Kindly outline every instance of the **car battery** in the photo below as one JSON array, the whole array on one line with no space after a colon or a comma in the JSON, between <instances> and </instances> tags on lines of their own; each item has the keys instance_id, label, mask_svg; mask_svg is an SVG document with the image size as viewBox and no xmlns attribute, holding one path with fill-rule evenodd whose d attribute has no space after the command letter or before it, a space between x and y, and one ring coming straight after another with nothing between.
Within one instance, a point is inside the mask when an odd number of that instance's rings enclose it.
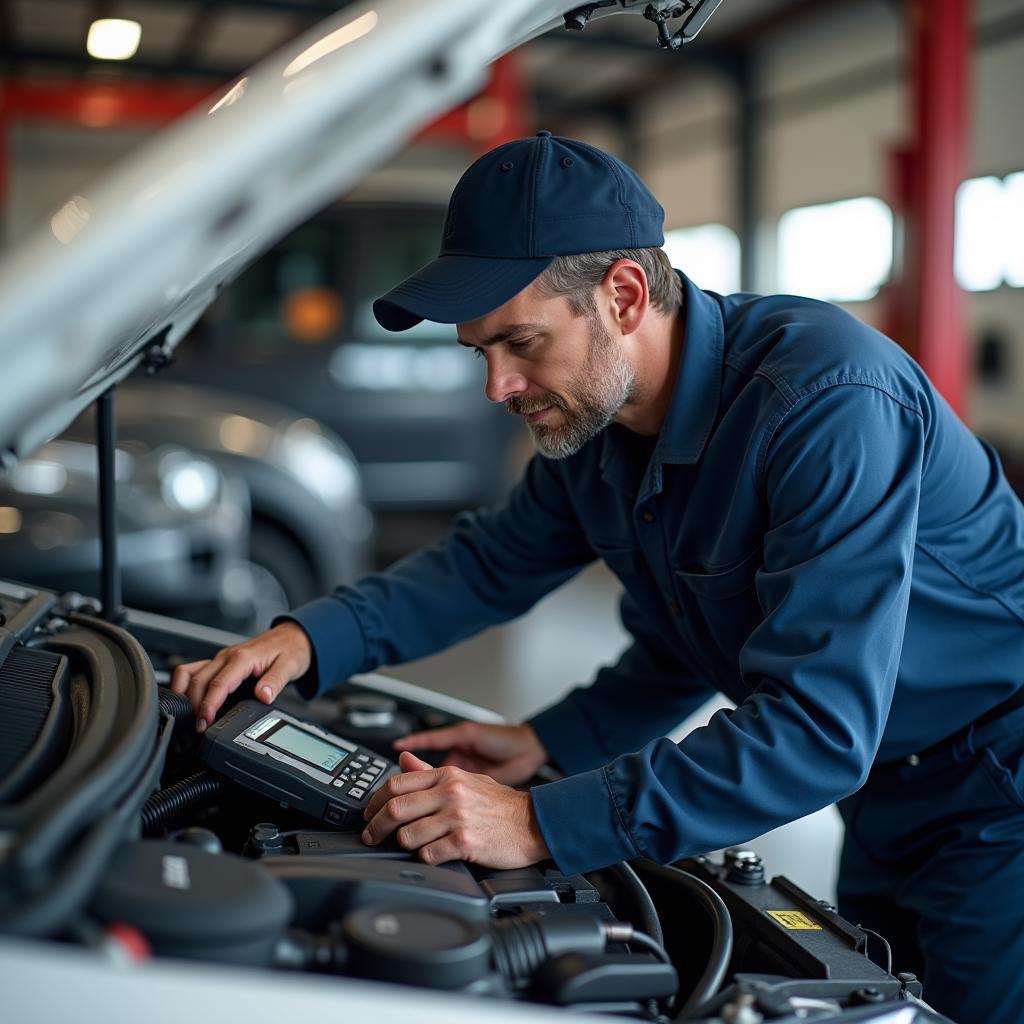
<instances>
[{"instance_id":1,"label":"car battery","mask_svg":"<svg viewBox=\"0 0 1024 1024\"><path fill-rule=\"evenodd\" d=\"M878 953L889 952L884 939L848 922L828 903L814 898L782 875L767 879L762 859L752 850L728 849L721 864L704 857L685 860L674 865L713 887L725 904L733 921L734 941L728 974L739 988L755 993L761 1006L784 1001L798 982L801 996L834 1000L844 1006L896 1000L909 994L920 998L923 987L913 974L894 974L869 958L869 942L877 943ZM676 963L693 963L696 977L702 964L699 949L712 944L711 924L706 913L687 914L680 905L674 921L663 913L666 943ZM684 896L673 869L640 860L634 864L659 907L679 905Z\"/></svg>"}]
</instances>

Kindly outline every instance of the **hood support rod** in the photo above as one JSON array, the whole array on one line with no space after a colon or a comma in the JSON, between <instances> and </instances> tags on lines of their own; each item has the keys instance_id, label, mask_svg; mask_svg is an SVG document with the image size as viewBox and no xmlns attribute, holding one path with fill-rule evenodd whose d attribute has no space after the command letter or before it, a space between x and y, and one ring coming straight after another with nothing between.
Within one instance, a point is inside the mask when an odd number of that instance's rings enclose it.
<instances>
[{"instance_id":1,"label":"hood support rod","mask_svg":"<svg viewBox=\"0 0 1024 1024\"><path fill-rule=\"evenodd\" d=\"M103 618L112 622L119 622L123 617L121 582L117 551L116 469L116 427L114 401L116 386L112 386L97 399L97 436L99 519L101 543L101 570L100 589Z\"/></svg>"}]
</instances>

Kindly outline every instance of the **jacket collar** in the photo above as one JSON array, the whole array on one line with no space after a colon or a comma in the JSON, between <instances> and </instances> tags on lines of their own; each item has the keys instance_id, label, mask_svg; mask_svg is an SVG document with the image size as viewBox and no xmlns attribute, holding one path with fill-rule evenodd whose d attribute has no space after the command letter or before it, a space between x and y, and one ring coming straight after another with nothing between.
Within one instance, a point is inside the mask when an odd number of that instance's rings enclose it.
<instances>
[{"instance_id":1,"label":"jacket collar","mask_svg":"<svg viewBox=\"0 0 1024 1024\"><path fill-rule=\"evenodd\" d=\"M685 329L682 356L675 387L653 454L644 491L660 489L662 463L693 464L699 461L712 430L720 402L724 352L724 325L720 306L714 297L698 288L678 270L683 287L683 307L685 311ZM636 493L638 472L630 457L631 446L621 443L621 431L613 427L603 433L600 467L602 478L613 485Z\"/></svg>"},{"instance_id":2,"label":"jacket collar","mask_svg":"<svg viewBox=\"0 0 1024 1024\"><path fill-rule=\"evenodd\" d=\"M665 463L694 464L700 459L712 430L720 403L724 352L724 327L721 309L715 298L698 288L678 271L684 291L685 327L682 358L676 384L655 451L655 458Z\"/></svg>"}]
</instances>

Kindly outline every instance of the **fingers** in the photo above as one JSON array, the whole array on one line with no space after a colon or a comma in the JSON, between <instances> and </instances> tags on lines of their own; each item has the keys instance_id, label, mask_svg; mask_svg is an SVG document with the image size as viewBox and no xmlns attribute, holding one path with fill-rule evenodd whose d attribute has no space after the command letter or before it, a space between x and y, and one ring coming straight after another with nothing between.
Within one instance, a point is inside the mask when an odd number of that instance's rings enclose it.
<instances>
[{"instance_id":1,"label":"fingers","mask_svg":"<svg viewBox=\"0 0 1024 1024\"><path fill-rule=\"evenodd\" d=\"M195 709L198 731L203 732L215 718L227 696L252 674L253 662L237 648L229 648L221 651L212 659L190 663L176 668L172 677L171 690L186 696ZM257 695L266 702L272 701L288 681L286 675L279 669L272 668L258 688ZM272 688L269 697L263 689L264 684ZM265 680L270 675L269 683Z\"/></svg>"},{"instance_id":2,"label":"fingers","mask_svg":"<svg viewBox=\"0 0 1024 1024\"><path fill-rule=\"evenodd\" d=\"M409 792L399 796L395 796L382 803L379 809L368 822L362 835L363 841L369 845L379 842L400 826L434 815L446 805L446 798L441 789L436 786L431 786L420 791Z\"/></svg>"},{"instance_id":3,"label":"fingers","mask_svg":"<svg viewBox=\"0 0 1024 1024\"><path fill-rule=\"evenodd\" d=\"M255 667L251 658L237 648L223 651L194 677L189 689L189 696L197 710L197 727L201 733L212 723L228 695L236 690L241 683L252 675Z\"/></svg>"},{"instance_id":4,"label":"fingers","mask_svg":"<svg viewBox=\"0 0 1024 1024\"><path fill-rule=\"evenodd\" d=\"M404 772L417 771L432 770L433 766L410 752L406 751L400 754L399 761L399 765Z\"/></svg>"},{"instance_id":5,"label":"fingers","mask_svg":"<svg viewBox=\"0 0 1024 1024\"><path fill-rule=\"evenodd\" d=\"M447 832L435 841L426 844L419 849L419 857L425 864L442 864L454 860L464 859L467 855L463 847L464 841L456 834Z\"/></svg>"},{"instance_id":6,"label":"fingers","mask_svg":"<svg viewBox=\"0 0 1024 1024\"><path fill-rule=\"evenodd\" d=\"M395 797L422 790L434 785L442 775L444 769L434 769L428 764L425 769L408 771L404 774L393 776L378 787L371 796L363 813L364 819L368 820L374 816L386 802Z\"/></svg>"},{"instance_id":7,"label":"fingers","mask_svg":"<svg viewBox=\"0 0 1024 1024\"><path fill-rule=\"evenodd\" d=\"M207 692L208 685L212 679L220 670L225 660L226 651L220 651L214 658L190 663L179 666L174 670L171 683L171 691L188 697L199 719L201 713L201 705ZM213 721L211 716L206 722Z\"/></svg>"},{"instance_id":8,"label":"fingers","mask_svg":"<svg viewBox=\"0 0 1024 1024\"><path fill-rule=\"evenodd\" d=\"M421 860L430 865L457 859L492 867L511 868L533 863L550 855L533 810L531 795L498 784L485 776L470 774L455 768L434 769L424 767L389 779L378 787L365 814L370 818L362 835L363 842L372 846L393 832L404 849L417 849ZM418 760L406 751L402 756L403 766L413 768Z\"/></svg>"},{"instance_id":9,"label":"fingers","mask_svg":"<svg viewBox=\"0 0 1024 1024\"><path fill-rule=\"evenodd\" d=\"M393 745L396 750L447 750L468 759L473 769L495 775L495 769L524 757L541 764L546 758L546 752L529 724L503 725L465 721L456 725L414 733L395 741Z\"/></svg>"},{"instance_id":10,"label":"fingers","mask_svg":"<svg viewBox=\"0 0 1024 1024\"><path fill-rule=\"evenodd\" d=\"M175 668L172 677L170 688L172 692L184 695L187 690L193 674L194 674L209 663L208 659L180 665Z\"/></svg>"},{"instance_id":11,"label":"fingers","mask_svg":"<svg viewBox=\"0 0 1024 1024\"><path fill-rule=\"evenodd\" d=\"M395 833L395 838L400 846L404 849L412 851L438 840L449 832L450 826L443 816L436 814L428 817L421 818L398 827Z\"/></svg>"},{"instance_id":12,"label":"fingers","mask_svg":"<svg viewBox=\"0 0 1024 1024\"><path fill-rule=\"evenodd\" d=\"M222 650L211 659L189 663L178 667L172 675L171 690L186 696L192 704L197 716L197 730L202 733L215 718L228 695L236 690L242 682L252 676L257 676L256 697L268 704L274 701L288 683L308 669L312 655L311 644L304 630L295 623L285 622L251 640Z\"/></svg>"},{"instance_id":13,"label":"fingers","mask_svg":"<svg viewBox=\"0 0 1024 1024\"><path fill-rule=\"evenodd\" d=\"M293 678L291 668L284 666L280 658L274 661L269 669L258 680L255 690L256 697L266 703L272 703Z\"/></svg>"},{"instance_id":14,"label":"fingers","mask_svg":"<svg viewBox=\"0 0 1024 1024\"><path fill-rule=\"evenodd\" d=\"M445 750L459 745L467 740L467 723L460 723L459 725L439 728L412 733L393 742L394 750Z\"/></svg>"}]
</instances>

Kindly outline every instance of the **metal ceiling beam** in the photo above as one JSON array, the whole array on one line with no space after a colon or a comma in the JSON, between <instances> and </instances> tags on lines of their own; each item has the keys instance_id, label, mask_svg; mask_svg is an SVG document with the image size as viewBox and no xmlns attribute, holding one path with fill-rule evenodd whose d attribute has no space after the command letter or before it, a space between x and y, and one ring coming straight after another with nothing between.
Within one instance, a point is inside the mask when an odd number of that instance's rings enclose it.
<instances>
[{"instance_id":1,"label":"metal ceiling beam","mask_svg":"<svg viewBox=\"0 0 1024 1024\"><path fill-rule=\"evenodd\" d=\"M194 6L189 23L180 36L173 60L178 64L188 64L193 58L195 53L201 49L204 40L210 33L212 20L216 15L214 4L206 0L202 0Z\"/></svg>"},{"instance_id":2,"label":"metal ceiling beam","mask_svg":"<svg viewBox=\"0 0 1024 1024\"><path fill-rule=\"evenodd\" d=\"M736 58L736 51L722 46L702 45L698 42L690 44L679 51L671 51L658 47L652 25L652 36L649 42L620 36L570 31L554 31L538 37L529 45L548 44L600 49L625 55L642 54L657 62L657 66L671 73L672 69L695 64L712 67L717 70L723 70L731 66Z\"/></svg>"},{"instance_id":3,"label":"metal ceiling beam","mask_svg":"<svg viewBox=\"0 0 1024 1024\"><path fill-rule=\"evenodd\" d=\"M712 42L705 42L704 36L677 51L669 51L657 46L656 35L652 26L650 44L638 39L624 37L609 30L551 32L539 38L546 42L553 41L612 48L624 51L655 51L669 60L675 59L681 63L696 62L735 69L735 56L737 52L752 48L767 38L796 24L805 22L854 3L862 5L872 0L794 0L790 5L775 13L763 14L734 31Z\"/></svg>"},{"instance_id":4,"label":"metal ceiling beam","mask_svg":"<svg viewBox=\"0 0 1024 1024\"><path fill-rule=\"evenodd\" d=\"M98 61L90 57L83 51L79 53L53 50L16 48L8 44L0 46L0 63L6 64L16 62L48 64L58 67L76 70L84 73L107 72L116 72L120 77L129 78L147 75L163 78L176 77L191 77L228 82L245 69L237 67L231 68L217 67L185 62L165 62L133 58L129 61Z\"/></svg>"},{"instance_id":5,"label":"metal ceiling beam","mask_svg":"<svg viewBox=\"0 0 1024 1024\"><path fill-rule=\"evenodd\" d=\"M701 39L678 52L664 50L657 45L653 27L650 42L599 32L553 32L539 38L542 43L601 48L630 54L641 52L671 77L675 68L697 64L733 76L740 61L737 44L744 46L756 37L798 20L843 4L865 0L797 0L791 6L775 16L764 16L742 30L713 45L705 45ZM244 9L259 9L296 15L297 33L302 30L302 19L308 19L310 25L351 5L356 0L193 0L188 5L195 10L196 20L185 35L175 60L168 62L146 62L134 59L129 63L137 70L159 75L185 74L229 79L244 71L243 67L228 69L206 67L191 59L187 50L194 46L210 16L222 11ZM74 67L74 60L58 51L28 50L14 45L10 31L0 34L8 42L0 47L0 60L36 60ZM89 0L93 13L86 24L109 8L109 0ZM136 0L140 4L165 2L165 0ZM95 66L94 62L84 58L82 68Z\"/></svg>"},{"instance_id":6,"label":"metal ceiling beam","mask_svg":"<svg viewBox=\"0 0 1024 1024\"><path fill-rule=\"evenodd\" d=\"M219 10L246 8L279 11L308 17L312 19L321 20L350 5L356 0L189 0L195 6L205 5ZM135 0L140 4L152 3L166 6L166 0Z\"/></svg>"},{"instance_id":7,"label":"metal ceiling beam","mask_svg":"<svg viewBox=\"0 0 1024 1024\"><path fill-rule=\"evenodd\" d=\"M356 0L194 0L186 5L194 10L194 19L184 34L175 58L168 61L156 61L134 58L126 62L109 63L97 62L84 52L85 31L94 18L108 16L112 0L90 0L85 6L86 15L82 37L83 50L81 54L43 48L27 48L16 45L9 16L5 25L3 16L8 0L0 0L0 59L13 71L19 62L40 62L83 71L94 71L98 68L123 69L126 74L139 73L164 77L188 76L228 81L237 76L255 61L231 68L211 66L195 60L192 54L210 24L210 19L220 13L241 8L275 11L294 16L296 37L307 28L353 4ZM167 0L135 0L140 4L165 4Z\"/></svg>"},{"instance_id":8,"label":"metal ceiling beam","mask_svg":"<svg viewBox=\"0 0 1024 1024\"><path fill-rule=\"evenodd\" d=\"M854 3L864 4L875 0L795 0L789 6L774 14L765 14L713 44L704 44L703 37L678 51L668 51L658 47L652 36L650 47L641 40L597 33L577 32L549 33L537 40L551 43L600 47L625 53L656 52L660 58L654 58L663 82L674 82L697 66L711 69L723 75L734 85L744 81L744 88L751 91L750 70L747 58L757 42L796 23L807 23L818 17ZM628 89L603 97L601 108L616 109L625 104L643 102L643 95ZM555 105L560 116L574 116L592 110L591 105L585 99L572 103Z\"/></svg>"},{"instance_id":9,"label":"metal ceiling beam","mask_svg":"<svg viewBox=\"0 0 1024 1024\"><path fill-rule=\"evenodd\" d=\"M756 115L761 118L782 118L826 108L835 104L903 81L906 63L903 55L877 60L867 65L838 73L807 85L801 85L785 93L755 100ZM983 50L1013 43L1024 36L1024 11L1010 13L974 27L973 42L976 49ZM605 102L612 104L631 101L642 102L643 95L615 94L605 97ZM714 129L715 124L726 125L726 118L716 117L706 122L704 132L707 137L721 133ZM580 114L580 106L562 103L560 112Z\"/></svg>"},{"instance_id":10,"label":"metal ceiling beam","mask_svg":"<svg viewBox=\"0 0 1024 1024\"><path fill-rule=\"evenodd\" d=\"M821 15L831 13L842 7L858 4L865 7L865 0L794 0L788 6L775 13L769 12L755 18L733 32L723 41L723 45L731 47L751 48L768 37L789 28L795 24L804 23ZM878 0L868 0L868 2L878 2Z\"/></svg>"}]
</instances>

